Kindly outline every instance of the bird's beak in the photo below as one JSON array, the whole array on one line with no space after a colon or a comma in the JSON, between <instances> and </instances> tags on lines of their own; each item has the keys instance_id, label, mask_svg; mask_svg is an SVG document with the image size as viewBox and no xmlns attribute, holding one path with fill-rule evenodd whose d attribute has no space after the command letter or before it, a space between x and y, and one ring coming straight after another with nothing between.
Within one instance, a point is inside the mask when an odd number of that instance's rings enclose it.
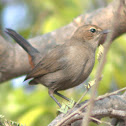
<instances>
[{"instance_id":1,"label":"bird's beak","mask_svg":"<svg viewBox=\"0 0 126 126\"><path fill-rule=\"evenodd\" d=\"M104 30L99 33L101 34L106 34L112 31L110 30Z\"/></svg>"}]
</instances>

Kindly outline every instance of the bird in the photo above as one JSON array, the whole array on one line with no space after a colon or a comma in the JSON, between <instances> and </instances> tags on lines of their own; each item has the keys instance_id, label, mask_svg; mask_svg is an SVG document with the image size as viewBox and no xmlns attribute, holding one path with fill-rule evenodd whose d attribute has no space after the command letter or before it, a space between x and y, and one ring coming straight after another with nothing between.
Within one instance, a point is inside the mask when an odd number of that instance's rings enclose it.
<instances>
[{"instance_id":1,"label":"bird","mask_svg":"<svg viewBox=\"0 0 126 126\"><path fill-rule=\"evenodd\" d=\"M25 79L25 80L32 79L29 83L31 85L41 84L48 88L48 92L51 98L57 103L60 108L62 106L61 105L54 95L55 94L65 99L66 100L70 101L70 99L63 95L58 92L59 91L68 89L79 85L85 81L87 79L91 72L94 66L95 60L95 53L99 43L100 39L101 38L103 34L107 34L110 30L103 30L99 27L95 25L91 24L87 24L79 27L68 40L65 40L64 44L55 46L50 52L46 53L44 57L43 56L39 51L35 48L25 39L22 36L12 29L6 28L5 32L17 42L28 54L30 59L29 62L31 65L32 69L27 75Z\"/></svg>"}]
</instances>

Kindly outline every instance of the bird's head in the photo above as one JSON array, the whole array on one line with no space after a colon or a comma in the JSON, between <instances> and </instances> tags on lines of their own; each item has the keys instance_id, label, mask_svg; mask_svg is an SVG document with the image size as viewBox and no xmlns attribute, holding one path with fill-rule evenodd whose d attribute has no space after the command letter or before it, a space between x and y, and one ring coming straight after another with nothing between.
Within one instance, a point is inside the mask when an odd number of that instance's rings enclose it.
<instances>
[{"instance_id":1,"label":"bird's head","mask_svg":"<svg viewBox=\"0 0 126 126\"><path fill-rule=\"evenodd\" d=\"M98 45L99 41L103 34L106 34L110 31L108 30L103 30L99 27L95 25L89 24L88 25L84 25L78 28L75 32L72 37L73 38L80 41L84 41L83 42L88 44L92 47L96 49L96 48Z\"/></svg>"}]
</instances>

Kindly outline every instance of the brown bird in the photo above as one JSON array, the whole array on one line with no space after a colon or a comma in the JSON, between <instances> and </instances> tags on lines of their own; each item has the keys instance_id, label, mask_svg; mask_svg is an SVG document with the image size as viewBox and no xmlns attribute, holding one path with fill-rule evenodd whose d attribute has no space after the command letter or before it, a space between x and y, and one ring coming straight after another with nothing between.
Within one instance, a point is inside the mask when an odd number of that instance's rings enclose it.
<instances>
[{"instance_id":1,"label":"brown bird","mask_svg":"<svg viewBox=\"0 0 126 126\"><path fill-rule=\"evenodd\" d=\"M6 29L6 33L10 35L19 45L23 47L26 52L30 55L32 63L31 61L30 64L35 68L33 68L26 77L25 80L32 78L34 79L30 81L30 84L38 84L40 83L45 86L49 89L49 94L57 104L61 107L61 105L58 101L54 96L54 93L59 96L67 100L69 100L68 98L57 92L57 91L64 90L74 87L80 84L85 81L91 72L93 68L95 61L95 52L98 45L100 39L102 35L108 33L108 30L103 30L97 26L89 24L90 25L84 25L80 27L74 32L73 36L62 45L57 46L54 48L42 58L41 59L42 56L37 49L36 49L26 40L20 35L13 30L11 29Z\"/></svg>"}]
</instances>

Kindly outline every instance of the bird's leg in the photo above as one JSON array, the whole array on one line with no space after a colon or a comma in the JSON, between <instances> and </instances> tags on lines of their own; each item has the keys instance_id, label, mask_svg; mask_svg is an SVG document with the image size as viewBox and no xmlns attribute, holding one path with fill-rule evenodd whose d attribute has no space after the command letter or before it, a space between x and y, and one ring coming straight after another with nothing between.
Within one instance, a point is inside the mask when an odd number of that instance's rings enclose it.
<instances>
[{"instance_id":1,"label":"bird's leg","mask_svg":"<svg viewBox=\"0 0 126 126\"><path fill-rule=\"evenodd\" d=\"M60 108L61 108L61 105L58 101L54 96L53 93L54 95L54 91L50 89L49 88L48 92L51 98L57 103Z\"/></svg>"},{"instance_id":2,"label":"bird's leg","mask_svg":"<svg viewBox=\"0 0 126 126\"><path fill-rule=\"evenodd\" d=\"M58 109L60 112L67 113L68 109L70 108L71 109L74 105L76 102L72 99L70 99L61 94L56 91L54 91L55 94L68 101L69 102L62 103L62 105L60 109Z\"/></svg>"},{"instance_id":3,"label":"bird's leg","mask_svg":"<svg viewBox=\"0 0 126 126\"><path fill-rule=\"evenodd\" d=\"M56 91L54 91L55 94L64 99L70 102L70 99L65 96L61 94Z\"/></svg>"}]
</instances>

